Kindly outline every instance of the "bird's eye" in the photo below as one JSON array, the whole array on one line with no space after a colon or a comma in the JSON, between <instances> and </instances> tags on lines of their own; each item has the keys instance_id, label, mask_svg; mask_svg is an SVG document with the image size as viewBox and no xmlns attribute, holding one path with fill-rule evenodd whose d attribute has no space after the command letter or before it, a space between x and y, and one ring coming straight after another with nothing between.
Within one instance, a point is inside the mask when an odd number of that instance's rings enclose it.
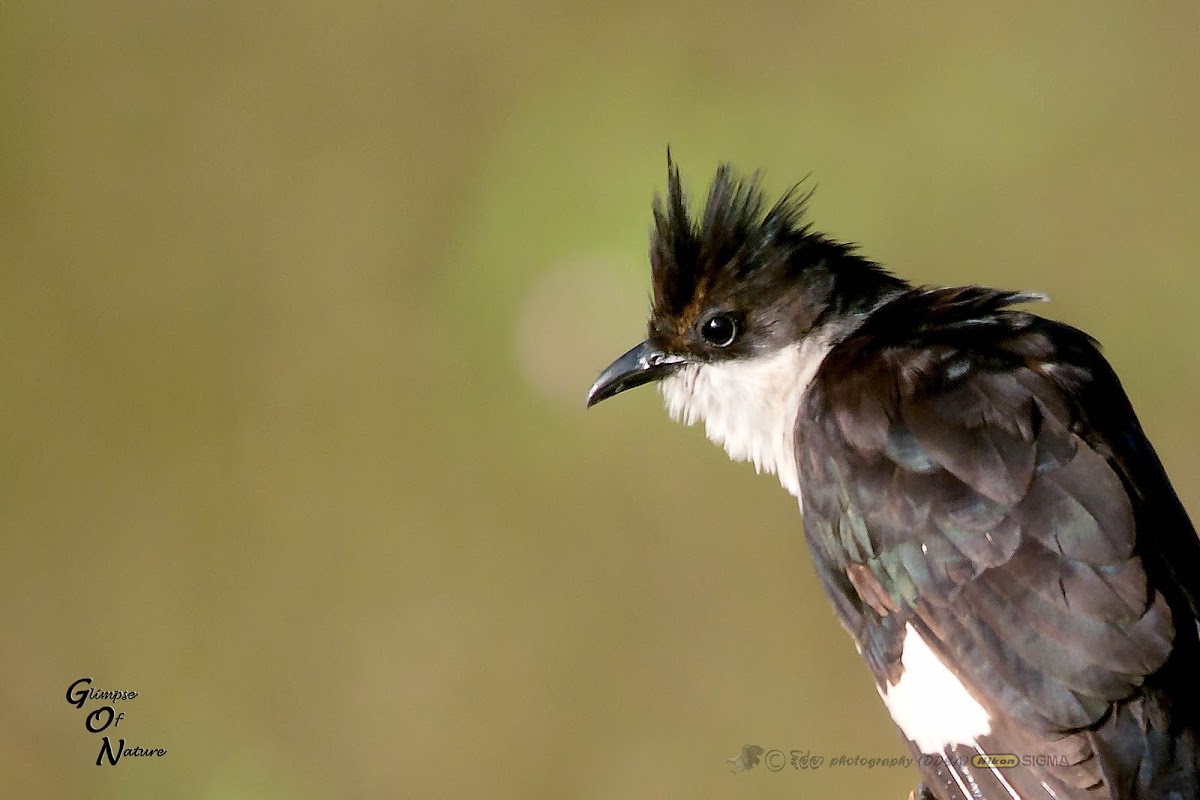
<instances>
[{"instance_id":1,"label":"bird's eye","mask_svg":"<svg viewBox=\"0 0 1200 800\"><path fill-rule=\"evenodd\" d=\"M731 344L737 336L737 325L731 317L724 315L716 315L704 322L701 327L701 333L705 340L715 346L723 348Z\"/></svg>"}]
</instances>

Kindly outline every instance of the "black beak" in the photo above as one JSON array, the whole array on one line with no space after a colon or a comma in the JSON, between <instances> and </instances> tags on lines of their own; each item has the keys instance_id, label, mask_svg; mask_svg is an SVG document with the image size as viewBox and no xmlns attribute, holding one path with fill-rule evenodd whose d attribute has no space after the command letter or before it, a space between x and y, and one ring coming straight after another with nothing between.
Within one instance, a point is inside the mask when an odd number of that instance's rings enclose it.
<instances>
[{"instance_id":1,"label":"black beak","mask_svg":"<svg viewBox=\"0 0 1200 800\"><path fill-rule=\"evenodd\" d=\"M643 341L621 356L603 371L590 389L587 396L587 408L597 403L624 391L665 377L680 368L688 360L681 356L666 353L652 345L649 341Z\"/></svg>"}]
</instances>

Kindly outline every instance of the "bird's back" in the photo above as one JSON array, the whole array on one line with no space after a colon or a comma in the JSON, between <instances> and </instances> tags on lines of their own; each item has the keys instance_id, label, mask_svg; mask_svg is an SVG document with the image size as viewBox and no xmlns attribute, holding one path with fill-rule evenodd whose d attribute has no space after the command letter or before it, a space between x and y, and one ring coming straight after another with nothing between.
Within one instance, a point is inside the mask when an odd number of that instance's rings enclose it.
<instances>
[{"instance_id":1,"label":"bird's back","mask_svg":"<svg viewBox=\"0 0 1200 800\"><path fill-rule=\"evenodd\" d=\"M874 311L858 329L829 352L816 375L797 423L796 450L805 510L805 530L824 588L876 677L881 694L922 765L927 786L938 798L1197 798L1199 704L1190 687L1199 676L1200 542L1114 373L1089 337L1069 326L1009 308L1033 296L971 288L906 291Z\"/></svg>"}]
</instances>

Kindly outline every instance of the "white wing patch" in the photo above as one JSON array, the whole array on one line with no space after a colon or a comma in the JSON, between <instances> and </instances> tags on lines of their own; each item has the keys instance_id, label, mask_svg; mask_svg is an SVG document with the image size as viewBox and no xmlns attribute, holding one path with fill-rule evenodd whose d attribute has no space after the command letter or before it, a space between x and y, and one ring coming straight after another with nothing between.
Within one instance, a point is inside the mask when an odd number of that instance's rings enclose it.
<instances>
[{"instance_id":1,"label":"white wing patch","mask_svg":"<svg viewBox=\"0 0 1200 800\"><path fill-rule=\"evenodd\" d=\"M795 446L795 428L806 391L831 346L824 337L810 337L797 344L763 357L721 363L689 365L659 384L671 417L691 425L703 419L707 438L724 447L732 460L753 462L757 471L776 474L785 489L799 500L801 496Z\"/></svg>"},{"instance_id":2,"label":"white wing patch","mask_svg":"<svg viewBox=\"0 0 1200 800\"><path fill-rule=\"evenodd\" d=\"M975 746L976 739L991 732L990 715L936 655L912 625L908 624L905 631L901 661L905 671L896 685L888 682L886 688L879 688L879 692L893 719L907 737L925 754L941 753L948 746L959 745Z\"/></svg>"}]
</instances>

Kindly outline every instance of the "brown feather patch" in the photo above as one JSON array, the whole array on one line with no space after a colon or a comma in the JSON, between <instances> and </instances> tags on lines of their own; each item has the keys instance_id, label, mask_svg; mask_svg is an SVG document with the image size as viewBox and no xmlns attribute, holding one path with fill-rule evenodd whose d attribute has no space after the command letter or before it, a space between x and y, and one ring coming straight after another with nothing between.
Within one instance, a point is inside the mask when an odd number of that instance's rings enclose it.
<instances>
[{"instance_id":1,"label":"brown feather patch","mask_svg":"<svg viewBox=\"0 0 1200 800\"><path fill-rule=\"evenodd\" d=\"M889 595L871 570L863 564L856 563L848 566L846 572L848 578L856 590L861 600L871 607L881 618L900 608Z\"/></svg>"}]
</instances>

